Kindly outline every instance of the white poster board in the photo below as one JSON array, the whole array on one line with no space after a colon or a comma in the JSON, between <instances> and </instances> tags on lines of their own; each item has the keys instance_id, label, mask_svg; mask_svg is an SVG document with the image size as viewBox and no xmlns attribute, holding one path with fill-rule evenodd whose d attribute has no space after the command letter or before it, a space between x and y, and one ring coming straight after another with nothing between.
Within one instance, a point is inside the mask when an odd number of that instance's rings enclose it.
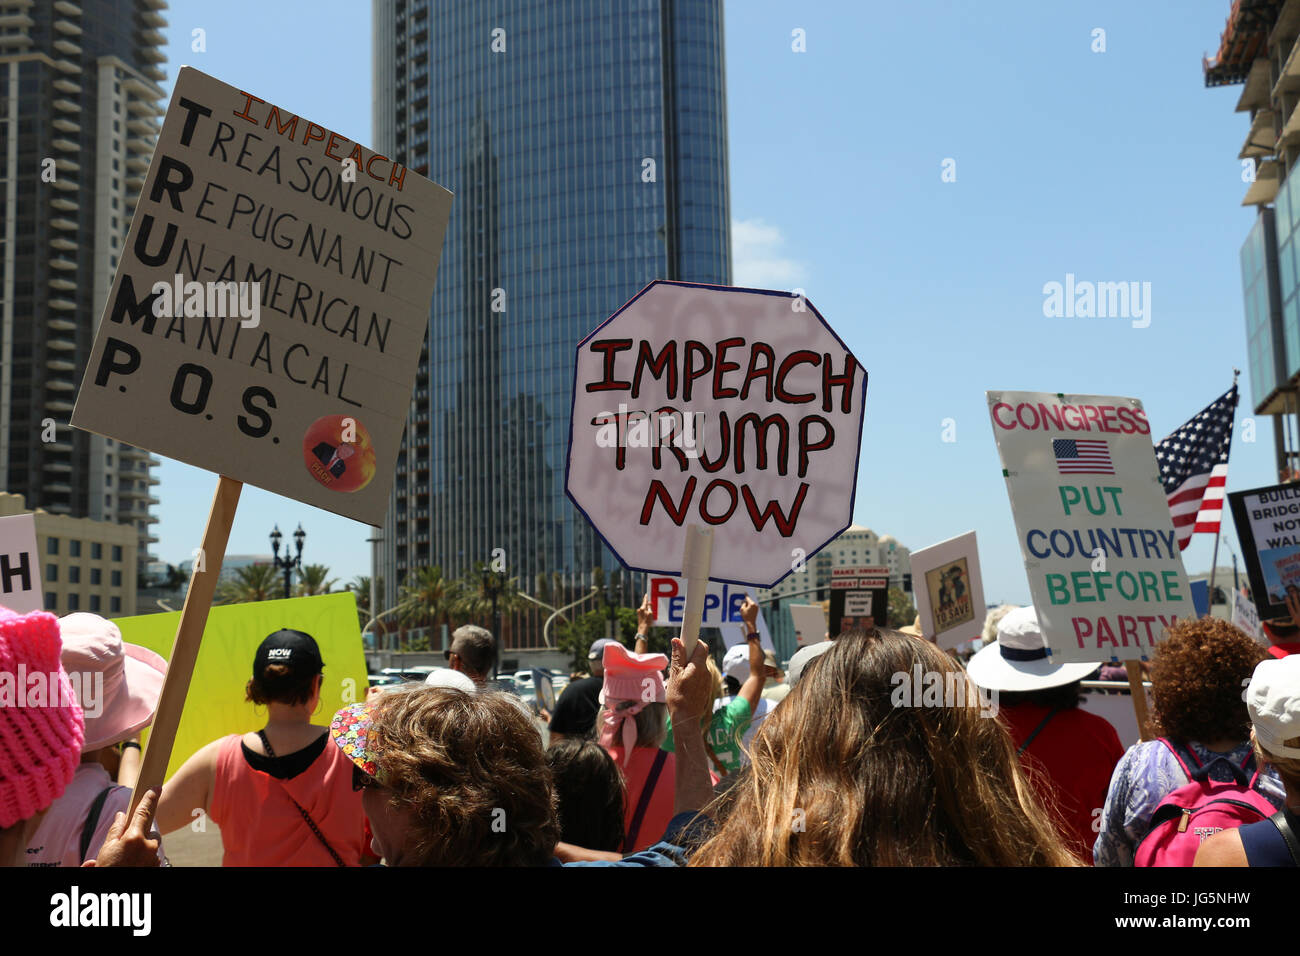
<instances>
[{"instance_id":1,"label":"white poster board","mask_svg":"<svg viewBox=\"0 0 1300 956\"><path fill-rule=\"evenodd\" d=\"M36 544L35 516L29 513L0 518L0 605L20 614L44 609L44 598L40 570L40 555Z\"/></svg>"},{"instance_id":2,"label":"white poster board","mask_svg":"<svg viewBox=\"0 0 1300 956\"><path fill-rule=\"evenodd\" d=\"M451 203L451 193L400 164L297 114L187 67L181 68L81 385L71 424L369 524L382 526L407 417Z\"/></svg>"},{"instance_id":3,"label":"white poster board","mask_svg":"<svg viewBox=\"0 0 1300 956\"><path fill-rule=\"evenodd\" d=\"M868 374L808 300L790 293L657 281L649 285L580 343L577 356L566 487L569 497L628 568L656 574L681 573L687 527L693 525L712 530L711 580L772 587L851 524Z\"/></svg>"},{"instance_id":4,"label":"white poster board","mask_svg":"<svg viewBox=\"0 0 1300 956\"><path fill-rule=\"evenodd\" d=\"M704 601L701 626L719 628L727 647L743 642L746 636L739 608L747 595L757 603L757 594L754 588L710 581ZM652 575L646 579L652 610L655 616L654 626L680 628L683 623L688 587L687 581L680 576ZM760 607L757 624L763 647L771 650L774 646L766 620Z\"/></svg>"},{"instance_id":5,"label":"white poster board","mask_svg":"<svg viewBox=\"0 0 1300 956\"><path fill-rule=\"evenodd\" d=\"M910 554L910 560L914 595L923 633L944 649L954 648L981 635L986 612L975 531L972 531Z\"/></svg>"},{"instance_id":6,"label":"white poster board","mask_svg":"<svg viewBox=\"0 0 1300 956\"><path fill-rule=\"evenodd\" d=\"M1256 607L1251 599L1238 591L1232 591L1231 623L1266 647L1271 646L1271 643L1264 634Z\"/></svg>"},{"instance_id":7,"label":"white poster board","mask_svg":"<svg viewBox=\"0 0 1300 956\"><path fill-rule=\"evenodd\" d=\"M792 619L797 641L800 647L821 642L826 639L828 625L826 613L821 605L789 605L789 609Z\"/></svg>"},{"instance_id":8,"label":"white poster board","mask_svg":"<svg viewBox=\"0 0 1300 956\"><path fill-rule=\"evenodd\" d=\"M1167 501L1155 459L1147 417L1139 401L1132 398L1019 392L989 392L986 397L1038 621L1054 662L1091 662L1145 659L1175 620L1196 616Z\"/></svg>"}]
</instances>

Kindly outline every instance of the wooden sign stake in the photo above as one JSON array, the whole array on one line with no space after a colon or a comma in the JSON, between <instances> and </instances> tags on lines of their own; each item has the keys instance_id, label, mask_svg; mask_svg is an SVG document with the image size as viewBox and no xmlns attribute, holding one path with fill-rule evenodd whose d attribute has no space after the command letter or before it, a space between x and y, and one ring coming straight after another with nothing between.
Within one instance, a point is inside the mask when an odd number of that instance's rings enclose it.
<instances>
[{"instance_id":1,"label":"wooden sign stake","mask_svg":"<svg viewBox=\"0 0 1300 956\"><path fill-rule=\"evenodd\" d=\"M712 529L690 523L687 527L683 558L682 575L686 583L687 591L680 638L683 643L687 661L692 655L699 635L710 573L713 537Z\"/></svg>"},{"instance_id":2,"label":"wooden sign stake","mask_svg":"<svg viewBox=\"0 0 1300 956\"><path fill-rule=\"evenodd\" d=\"M155 717L150 729L139 775L131 800L130 809L133 813L139 801L148 790L163 783L206 623L218 580L239 497L243 486L242 482L220 476L201 543L201 561L196 562L182 611Z\"/></svg>"},{"instance_id":3,"label":"wooden sign stake","mask_svg":"<svg viewBox=\"0 0 1300 956\"><path fill-rule=\"evenodd\" d=\"M1146 694L1144 686L1141 665L1138 660L1128 660L1124 662L1129 682L1131 697L1142 741L1148 741L1153 739L1149 728Z\"/></svg>"}]
</instances>

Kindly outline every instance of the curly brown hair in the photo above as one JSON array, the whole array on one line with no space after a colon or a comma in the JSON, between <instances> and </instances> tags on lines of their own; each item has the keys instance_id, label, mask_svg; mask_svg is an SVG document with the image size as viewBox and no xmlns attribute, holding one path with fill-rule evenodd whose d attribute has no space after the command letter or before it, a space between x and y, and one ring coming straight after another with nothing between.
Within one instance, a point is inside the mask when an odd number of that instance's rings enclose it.
<instances>
[{"instance_id":1,"label":"curly brown hair","mask_svg":"<svg viewBox=\"0 0 1300 956\"><path fill-rule=\"evenodd\" d=\"M523 711L501 693L470 694L446 687L420 687L415 690L385 694L378 708L366 742L376 755L378 773L395 809L408 810L415 821L409 857L424 866L495 866L546 865L553 857L560 832L552 774L537 731Z\"/></svg>"},{"instance_id":2,"label":"curly brown hair","mask_svg":"<svg viewBox=\"0 0 1300 956\"><path fill-rule=\"evenodd\" d=\"M1154 704L1153 722L1158 733L1181 745L1193 740L1201 743L1226 739L1246 741L1252 724L1242 693L1257 664L1268 656L1263 648L1239 629L1221 618L1182 619L1168 630L1168 636L1156 646L1150 666Z\"/></svg>"}]
</instances>

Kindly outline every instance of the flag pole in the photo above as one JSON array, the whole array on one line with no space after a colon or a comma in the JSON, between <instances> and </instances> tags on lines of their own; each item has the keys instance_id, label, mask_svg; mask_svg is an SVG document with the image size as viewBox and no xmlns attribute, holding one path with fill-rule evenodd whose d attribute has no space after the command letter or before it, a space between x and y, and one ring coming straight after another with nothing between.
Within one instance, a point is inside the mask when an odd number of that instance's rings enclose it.
<instances>
[{"instance_id":1,"label":"flag pole","mask_svg":"<svg viewBox=\"0 0 1300 956\"><path fill-rule=\"evenodd\" d=\"M1212 617L1213 599L1214 595L1215 581L1217 570L1217 557L1221 533L1216 533L1214 550L1208 588L1207 610ZM1233 385L1235 388L1240 373L1239 369L1233 368ZM1235 406L1233 410L1235 416Z\"/></svg>"}]
</instances>

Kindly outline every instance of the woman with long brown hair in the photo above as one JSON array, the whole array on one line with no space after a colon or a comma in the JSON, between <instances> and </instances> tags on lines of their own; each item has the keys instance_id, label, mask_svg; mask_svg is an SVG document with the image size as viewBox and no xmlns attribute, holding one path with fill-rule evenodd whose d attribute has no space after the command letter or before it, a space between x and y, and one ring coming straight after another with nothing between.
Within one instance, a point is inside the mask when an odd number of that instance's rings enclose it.
<instances>
[{"instance_id":1,"label":"woman with long brown hair","mask_svg":"<svg viewBox=\"0 0 1300 956\"><path fill-rule=\"evenodd\" d=\"M844 635L810 667L753 739L750 768L708 811L718 822L717 832L692 856L691 865L772 866L814 865L907 866L930 865L1076 865L1021 771L1009 736L985 707L959 664L935 645L889 630Z\"/></svg>"}]
</instances>

